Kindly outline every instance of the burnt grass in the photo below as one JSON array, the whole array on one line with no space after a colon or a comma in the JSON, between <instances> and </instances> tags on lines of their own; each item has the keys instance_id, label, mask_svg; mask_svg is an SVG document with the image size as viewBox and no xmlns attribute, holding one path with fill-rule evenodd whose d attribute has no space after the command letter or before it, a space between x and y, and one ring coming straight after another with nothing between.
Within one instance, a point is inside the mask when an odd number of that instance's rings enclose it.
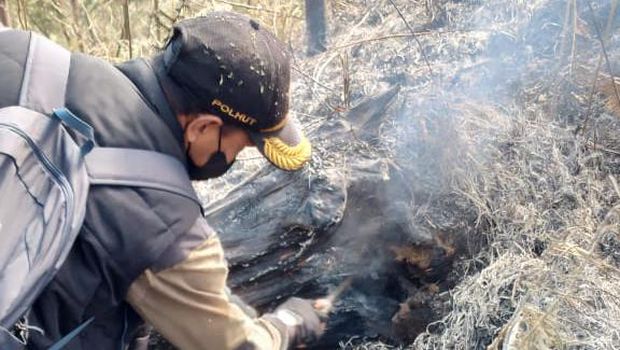
<instances>
[{"instance_id":1,"label":"burnt grass","mask_svg":"<svg viewBox=\"0 0 620 350\"><path fill-rule=\"evenodd\" d=\"M388 349L392 348L435 349L540 348L613 348L620 341L612 330L620 327L620 303L612 297L620 285L618 269L620 142L620 114L613 87L614 63L596 69L601 49L596 30L610 12L611 1L599 1L592 7L564 1L434 1L426 6L416 2L394 1L418 35L414 40L402 18L388 2L364 0L331 15L332 29L327 52L308 58L300 48L297 54L293 104L314 145L315 160L306 172L286 185L309 184L299 197L325 197L320 218L291 220L296 230L284 246L274 245L275 239L266 238L266 249L256 252L256 259L239 257L237 243L232 248L231 288L261 311L269 311L287 297L294 295L311 298L323 297L352 275L352 286L341 295L328 322L326 335L312 348ZM205 193L233 193L239 205L254 192L228 191L259 168L261 177L281 183L279 175L259 163L245 162L238 169L238 177L219 180L200 188ZM620 47L613 36L607 44L608 56L618 59ZM271 208L268 200L253 207L256 212ZM577 26L572 25L571 13L581 13ZM256 187L273 185L254 179L249 183ZM288 249L284 263L278 265L283 249ZM288 214L307 215L284 206ZM156 349L167 349L156 336ZM269 226L277 238L284 232ZM223 214L213 217L216 228Z\"/></svg>"}]
</instances>

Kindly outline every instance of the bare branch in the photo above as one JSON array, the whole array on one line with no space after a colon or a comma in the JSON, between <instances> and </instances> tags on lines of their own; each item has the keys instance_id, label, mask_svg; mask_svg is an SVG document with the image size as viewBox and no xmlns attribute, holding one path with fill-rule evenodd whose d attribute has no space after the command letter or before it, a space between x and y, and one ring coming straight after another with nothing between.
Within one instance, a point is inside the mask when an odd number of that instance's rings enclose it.
<instances>
[{"instance_id":1,"label":"bare branch","mask_svg":"<svg viewBox=\"0 0 620 350\"><path fill-rule=\"evenodd\" d=\"M393 0L389 0L390 2L396 10L398 14L401 18L405 24L406 26L412 34L413 37L419 46L420 52L428 68L431 75L433 75L433 71L427 56L426 55L424 51L424 49L421 43L417 37L415 32L396 4Z\"/></svg>"}]
</instances>

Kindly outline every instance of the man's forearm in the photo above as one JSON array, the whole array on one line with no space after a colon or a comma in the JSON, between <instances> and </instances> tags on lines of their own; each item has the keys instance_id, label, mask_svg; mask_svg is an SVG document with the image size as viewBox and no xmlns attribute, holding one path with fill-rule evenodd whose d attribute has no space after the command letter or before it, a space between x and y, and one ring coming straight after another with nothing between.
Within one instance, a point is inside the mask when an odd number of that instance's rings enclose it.
<instances>
[{"instance_id":1,"label":"man's forearm","mask_svg":"<svg viewBox=\"0 0 620 350\"><path fill-rule=\"evenodd\" d=\"M184 261L166 270L155 272L148 270L133 283L128 293L127 300L139 314L173 344L181 349L252 349L281 350L288 347L285 333L268 320L261 318L254 318L245 313L239 305L239 301L232 302L226 290L227 266L218 237L213 237L194 250Z\"/></svg>"}]
</instances>

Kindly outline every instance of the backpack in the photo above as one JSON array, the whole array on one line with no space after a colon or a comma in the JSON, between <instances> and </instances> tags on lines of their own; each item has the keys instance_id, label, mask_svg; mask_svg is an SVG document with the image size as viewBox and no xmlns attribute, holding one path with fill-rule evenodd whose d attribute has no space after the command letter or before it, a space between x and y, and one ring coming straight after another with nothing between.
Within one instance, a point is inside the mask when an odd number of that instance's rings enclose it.
<instances>
[{"instance_id":1,"label":"backpack","mask_svg":"<svg viewBox=\"0 0 620 350\"><path fill-rule=\"evenodd\" d=\"M62 265L76 238L84 220L87 197L91 186L126 186L158 189L189 198L201 206L183 164L173 157L152 151L97 147L92 128L64 107L65 95L70 63L70 52L40 35L32 33L18 105L0 109L0 241L0 349L20 349L26 345L28 328L20 319L26 318L30 306Z\"/></svg>"}]
</instances>

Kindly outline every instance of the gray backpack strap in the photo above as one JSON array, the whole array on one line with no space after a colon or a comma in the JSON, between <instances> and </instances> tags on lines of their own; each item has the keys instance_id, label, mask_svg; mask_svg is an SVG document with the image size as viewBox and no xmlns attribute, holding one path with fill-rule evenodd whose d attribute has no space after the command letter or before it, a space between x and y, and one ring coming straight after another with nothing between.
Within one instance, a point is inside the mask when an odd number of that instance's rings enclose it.
<instances>
[{"instance_id":1,"label":"gray backpack strap","mask_svg":"<svg viewBox=\"0 0 620 350\"><path fill-rule=\"evenodd\" d=\"M189 178L187 171L181 162L172 156L152 151L120 148L96 147L86 156L86 164L90 179L91 186L103 185L108 186L120 186L150 188L166 191L183 196L194 201L202 208L202 204L198 198Z\"/></svg>"},{"instance_id":2,"label":"gray backpack strap","mask_svg":"<svg viewBox=\"0 0 620 350\"><path fill-rule=\"evenodd\" d=\"M62 47L46 38L33 32L31 36L29 50L25 66L25 71L20 94L19 105L49 115L54 109L65 105L65 98L70 65L71 53Z\"/></svg>"}]
</instances>

